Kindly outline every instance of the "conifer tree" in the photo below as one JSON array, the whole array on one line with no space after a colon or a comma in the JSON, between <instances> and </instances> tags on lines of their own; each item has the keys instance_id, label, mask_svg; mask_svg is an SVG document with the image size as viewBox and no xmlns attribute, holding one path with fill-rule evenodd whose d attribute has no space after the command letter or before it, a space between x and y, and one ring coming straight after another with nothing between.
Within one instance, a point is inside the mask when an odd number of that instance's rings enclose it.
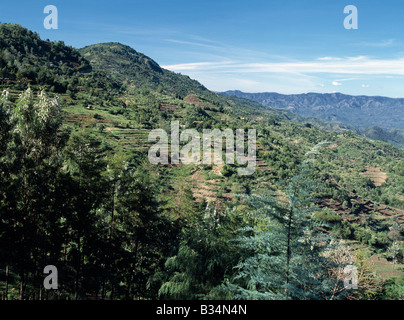
<instances>
[{"instance_id":1,"label":"conifer tree","mask_svg":"<svg viewBox=\"0 0 404 320\"><path fill-rule=\"evenodd\" d=\"M314 219L314 213L319 209L313 204L317 201L313 196L318 186L313 176L314 172L314 156L319 152L320 144L306 155L307 159L299 166L299 173L290 180L286 192L287 204L281 204L275 199L265 196L250 196L246 197L255 210L255 225L245 227L239 231L239 237L234 240L244 253L242 258L235 268L237 273L222 289L231 293L237 299L281 300L286 299L325 299L329 298L337 280L330 278L327 270L332 267L336 267L323 253L329 246L331 240L328 234L321 232L322 225Z\"/></svg>"}]
</instances>

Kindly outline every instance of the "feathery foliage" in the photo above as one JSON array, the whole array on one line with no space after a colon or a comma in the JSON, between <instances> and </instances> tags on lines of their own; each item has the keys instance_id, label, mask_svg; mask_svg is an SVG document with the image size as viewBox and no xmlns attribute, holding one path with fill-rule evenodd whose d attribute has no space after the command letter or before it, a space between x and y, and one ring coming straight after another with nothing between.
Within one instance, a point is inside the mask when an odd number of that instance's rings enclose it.
<instances>
[{"instance_id":1,"label":"feathery foliage","mask_svg":"<svg viewBox=\"0 0 404 320\"><path fill-rule=\"evenodd\" d=\"M317 145L313 150L306 155L307 159L300 166L299 173L290 180L286 193L287 203L282 205L270 197L262 196L246 196L254 210L256 224L240 229L239 234L235 241L244 252L244 256L236 266L237 274L221 289L231 291L236 299L243 299L276 300L293 299L326 299L330 297L331 289L337 280L328 278L328 268L335 267L322 253L329 248L331 237L322 231L323 223L316 221L314 213L319 210L314 204L316 200L313 195L318 188L313 178L313 170L314 157L321 145Z\"/></svg>"}]
</instances>

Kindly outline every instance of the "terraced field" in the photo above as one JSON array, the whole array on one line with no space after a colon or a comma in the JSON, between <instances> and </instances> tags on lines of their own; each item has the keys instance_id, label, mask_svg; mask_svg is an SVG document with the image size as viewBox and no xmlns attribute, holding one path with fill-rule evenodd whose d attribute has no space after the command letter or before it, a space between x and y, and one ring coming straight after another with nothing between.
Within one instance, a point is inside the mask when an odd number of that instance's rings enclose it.
<instances>
[{"instance_id":1,"label":"terraced field","mask_svg":"<svg viewBox=\"0 0 404 320\"><path fill-rule=\"evenodd\" d=\"M381 171L380 168L373 167L369 166L365 166L365 171L360 173L362 176L370 178L376 187L380 187L383 183L385 183L387 179L387 175L386 173Z\"/></svg>"}]
</instances>

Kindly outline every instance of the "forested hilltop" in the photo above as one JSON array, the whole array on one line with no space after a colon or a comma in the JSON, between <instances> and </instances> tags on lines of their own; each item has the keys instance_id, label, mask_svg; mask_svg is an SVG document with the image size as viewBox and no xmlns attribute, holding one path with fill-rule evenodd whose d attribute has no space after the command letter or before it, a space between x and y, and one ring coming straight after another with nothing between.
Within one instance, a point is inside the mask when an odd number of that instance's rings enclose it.
<instances>
[{"instance_id":1,"label":"forested hilltop","mask_svg":"<svg viewBox=\"0 0 404 320\"><path fill-rule=\"evenodd\" d=\"M96 44L78 50L62 43L43 40L35 33L15 24L0 24L0 84L2 92L0 107L0 294L3 299L326 299L403 299L404 173L404 151L384 142L373 141L355 134L346 127L313 119L307 119L287 111L270 108L249 100L215 94L191 78L162 69L157 62L127 46L117 43ZM160 128L171 132L171 121L178 121L182 129L257 129L257 168L252 176L241 176L236 173L241 164L182 164L152 165L148 158L150 130ZM58 268L58 290L45 290L43 270L49 264ZM359 288L355 290L344 288L344 267L354 264L358 271Z\"/></svg>"}]
</instances>

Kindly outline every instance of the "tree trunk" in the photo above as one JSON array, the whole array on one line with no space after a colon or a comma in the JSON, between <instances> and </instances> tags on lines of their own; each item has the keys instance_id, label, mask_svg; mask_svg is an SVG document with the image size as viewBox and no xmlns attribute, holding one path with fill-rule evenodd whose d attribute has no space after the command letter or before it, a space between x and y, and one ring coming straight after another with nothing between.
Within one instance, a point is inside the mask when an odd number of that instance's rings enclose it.
<instances>
[{"instance_id":1,"label":"tree trunk","mask_svg":"<svg viewBox=\"0 0 404 320\"><path fill-rule=\"evenodd\" d=\"M24 274L23 270L20 274L20 285L19 300L23 300L24 285L23 284Z\"/></svg>"},{"instance_id":2,"label":"tree trunk","mask_svg":"<svg viewBox=\"0 0 404 320\"><path fill-rule=\"evenodd\" d=\"M8 286L9 270L9 266L7 263L5 271L6 280L5 285L5 295L4 300L8 300Z\"/></svg>"},{"instance_id":3,"label":"tree trunk","mask_svg":"<svg viewBox=\"0 0 404 320\"><path fill-rule=\"evenodd\" d=\"M78 249L77 256L76 272L75 285L75 300L78 300L79 292L78 294L79 284L80 273L81 263L81 236L79 235L77 242Z\"/></svg>"},{"instance_id":4,"label":"tree trunk","mask_svg":"<svg viewBox=\"0 0 404 320\"><path fill-rule=\"evenodd\" d=\"M286 276L286 282L288 285L289 281L289 277L290 269L289 271L290 266L291 250L291 229L293 214L293 208L291 208L288 215L288 226L287 245L287 260L286 265L287 263Z\"/></svg>"},{"instance_id":5,"label":"tree trunk","mask_svg":"<svg viewBox=\"0 0 404 320\"><path fill-rule=\"evenodd\" d=\"M133 271L136 267L138 250L139 242L139 237L137 236L136 238L134 254L133 265L130 269L131 269L129 275L128 279L128 283L126 295L126 299L129 300L130 294L130 288L132 284L133 275L134 271Z\"/></svg>"}]
</instances>

